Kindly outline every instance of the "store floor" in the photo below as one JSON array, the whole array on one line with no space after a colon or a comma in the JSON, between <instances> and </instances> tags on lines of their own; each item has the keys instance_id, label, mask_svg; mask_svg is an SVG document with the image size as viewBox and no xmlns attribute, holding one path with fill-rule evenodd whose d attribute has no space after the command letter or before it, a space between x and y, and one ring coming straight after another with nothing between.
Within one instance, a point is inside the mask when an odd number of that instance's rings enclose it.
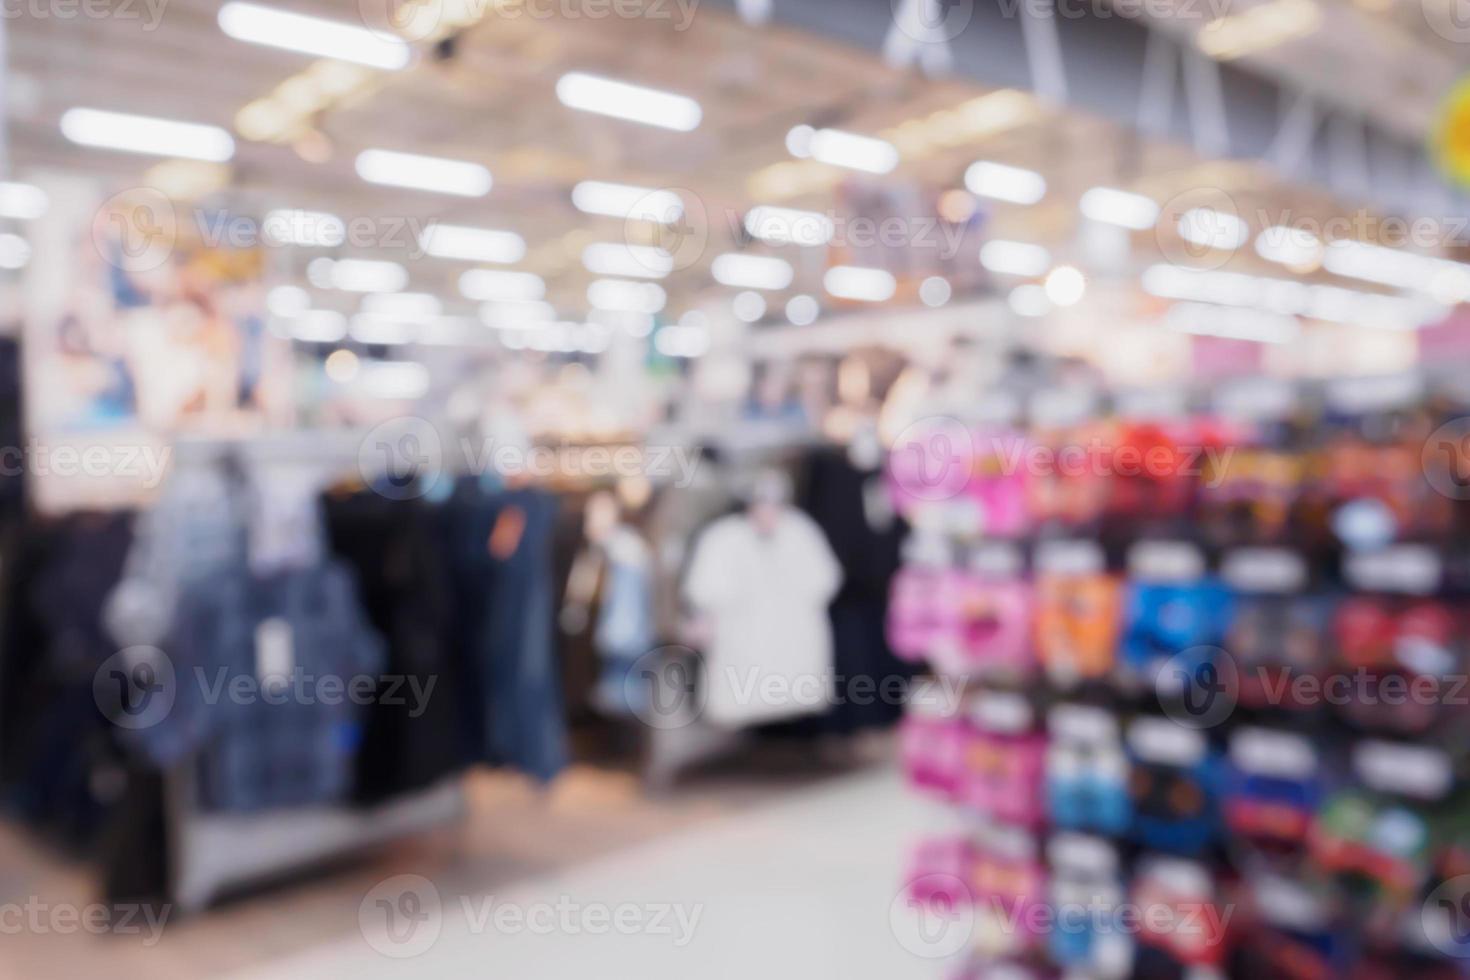
<instances>
[{"instance_id":1,"label":"store floor","mask_svg":"<svg viewBox=\"0 0 1470 980\"><path fill-rule=\"evenodd\" d=\"M652 799L628 776L583 767L567 774L549 795L504 775L477 775L468 782L469 815L463 826L386 851L377 858L231 901L206 915L168 924L161 941L146 946L139 937L24 932L4 935L0 977L194 978L227 975L239 978L349 977L360 980L406 972L431 977L737 976L878 977L936 975L898 943L887 923L904 852L915 828L914 805L884 762L837 769L799 761L751 768L748 764L714 769ZM403 874L424 876L442 904L442 929L433 945L409 960L382 955L360 916L370 892ZM92 899L85 869L62 865L13 828L0 829L0 903L85 903ZM593 934L600 909L634 918L604 935ZM504 918L503 904L536 921L535 925Z\"/></svg>"},{"instance_id":2,"label":"store floor","mask_svg":"<svg viewBox=\"0 0 1470 980\"><path fill-rule=\"evenodd\" d=\"M886 769L848 776L600 860L514 884L485 902L484 895L466 902L443 900L438 936L408 960L387 957L363 937L354 937L241 974L234 980L286 980L328 978L372 980L394 976L551 978L638 977L642 980L783 977L852 979L937 976L935 969L902 948L889 925L905 844L914 830L913 807L895 774ZM607 918L594 934L583 911L606 908ZM611 928L621 908L628 911L626 935ZM515 909L509 918L497 918L495 908Z\"/></svg>"}]
</instances>

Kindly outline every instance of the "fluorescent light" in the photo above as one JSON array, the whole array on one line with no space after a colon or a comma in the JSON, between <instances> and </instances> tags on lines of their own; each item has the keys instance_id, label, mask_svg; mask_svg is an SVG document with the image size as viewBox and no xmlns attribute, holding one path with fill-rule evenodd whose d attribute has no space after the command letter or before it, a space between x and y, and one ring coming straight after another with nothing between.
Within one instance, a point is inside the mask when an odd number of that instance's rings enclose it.
<instances>
[{"instance_id":1,"label":"fluorescent light","mask_svg":"<svg viewBox=\"0 0 1470 980\"><path fill-rule=\"evenodd\" d=\"M811 157L810 142L816 131L812 126L803 124L792 128L788 133L785 139L785 144L790 154L795 157L805 159Z\"/></svg>"},{"instance_id":2,"label":"fluorescent light","mask_svg":"<svg viewBox=\"0 0 1470 980\"><path fill-rule=\"evenodd\" d=\"M428 369L422 364L405 361L369 361L363 363L357 386L370 397L392 400L413 400L423 397L429 390L430 378Z\"/></svg>"},{"instance_id":3,"label":"fluorescent light","mask_svg":"<svg viewBox=\"0 0 1470 980\"><path fill-rule=\"evenodd\" d=\"M893 275L881 269L852 266L837 266L828 270L824 276L824 287L829 294L839 298L872 302L886 301L893 296L896 290L896 281Z\"/></svg>"},{"instance_id":4,"label":"fluorescent light","mask_svg":"<svg viewBox=\"0 0 1470 980\"><path fill-rule=\"evenodd\" d=\"M513 263L524 257L526 250L524 239L513 232L434 223L420 234L419 244L426 254L441 258L499 263Z\"/></svg>"},{"instance_id":5,"label":"fluorescent light","mask_svg":"<svg viewBox=\"0 0 1470 980\"><path fill-rule=\"evenodd\" d=\"M669 190L598 181L584 181L575 185L571 194L572 203L579 210L585 213L668 224L678 220L683 215L683 202L677 193Z\"/></svg>"},{"instance_id":6,"label":"fluorescent light","mask_svg":"<svg viewBox=\"0 0 1470 980\"><path fill-rule=\"evenodd\" d=\"M1272 226L1261 231L1255 241L1255 251L1263 259L1292 268L1316 268L1323 256L1323 243L1308 230L1284 226Z\"/></svg>"},{"instance_id":7,"label":"fluorescent light","mask_svg":"<svg viewBox=\"0 0 1470 980\"><path fill-rule=\"evenodd\" d=\"M806 294L799 294L788 301L785 307L785 311L788 321L797 326L806 326L816 321L820 313L820 307L818 302L813 296Z\"/></svg>"},{"instance_id":8,"label":"fluorescent light","mask_svg":"<svg viewBox=\"0 0 1470 980\"><path fill-rule=\"evenodd\" d=\"M470 162L371 148L359 154L355 164L357 173L366 181L382 185L402 187L467 197L482 197L489 193L493 183L491 172L483 166Z\"/></svg>"},{"instance_id":9,"label":"fluorescent light","mask_svg":"<svg viewBox=\"0 0 1470 980\"><path fill-rule=\"evenodd\" d=\"M794 277L794 270L790 264L779 258L735 253L726 253L715 258L711 267L711 274L716 281L724 285L745 288L778 290L788 288Z\"/></svg>"},{"instance_id":10,"label":"fluorescent light","mask_svg":"<svg viewBox=\"0 0 1470 980\"><path fill-rule=\"evenodd\" d=\"M13 270L21 269L29 263L32 253L31 247L27 241L19 236L11 233L2 233L0 237L0 269Z\"/></svg>"},{"instance_id":11,"label":"fluorescent light","mask_svg":"<svg viewBox=\"0 0 1470 980\"><path fill-rule=\"evenodd\" d=\"M345 316L339 312L331 310L308 310L291 319L290 332L295 339L307 342L330 343L339 341L345 337L347 332L347 324Z\"/></svg>"},{"instance_id":12,"label":"fluorescent light","mask_svg":"<svg viewBox=\"0 0 1470 980\"><path fill-rule=\"evenodd\" d=\"M1458 264L1444 260L1381 246L1349 240L1336 240L1327 245L1323 260L1324 267L1333 274L1391 286L1428 292L1440 273Z\"/></svg>"},{"instance_id":13,"label":"fluorescent light","mask_svg":"<svg viewBox=\"0 0 1470 980\"><path fill-rule=\"evenodd\" d=\"M985 243L981 249L979 258L982 266L992 272L1027 277L1040 276L1052 264L1049 252L1044 247L1034 244L997 239Z\"/></svg>"},{"instance_id":14,"label":"fluorescent light","mask_svg":"<svg viewBox=\"0 0 1470 980\"><path fill-rule=\"evenodd\" d=\"M458 284L461 295L470 300L483 301L525 301L542 299L546 291L545 282L538 276L529 272L476 269L470 269L461 274Z\"/></svg>"},{"instance_id":15,"label":"fluorescent light","mask_svg":"<svg viewBox=\"0 0 1470 980\"><path fill-rule=\"evenodd\" d=\"M49 206L49 198L43 190L33 185L15 182L0 182L0 217L24 220L33 220L42 216Z\"/></svg>"},{"instance_id":16,"label":"fluorescent light","mask_svg":"<svg viewBox=\"0 0 1470 980\"><path fill-rule=\"evenodd\" d=\"M664 290L656 283L614 279L598 279L589 284L586 295L589 305L595 309L653 314L659 312L664 308L667 296Z\"/></svg>"},{"instance_id":17,"label":"fluorescent light","mask_svg":"<svg viewBox=\"0 0 1470 980\"><path fill-rule=\"evenodd\" d=\"M965 185L972 193L984 197L1024 205L1035 204L1044 197L1046 190L1046 180L1040 174L1030 170L987 161L978 161L968 168L965 175Z\"/></svg>"},{"instance_id":18,"label":"fluorescent light","mask_svg":"<svg viewBox=\"0 0 1470 980\"><path fill-rule=\"evenodd\" d=\"M612 329L620 329L634 337L645 337L652 331L655 321L653 314L626 310L594 309L588 312L587 322Z\"/></svg>"},{"instance_id":19,"label":"fluorescent light","mask_svg":"<svg viewBox=\"0 0 1470 980\"><path fill-rule=\"evenodd\" d=\"M289 244L319 247L336 247L345 243L346 231L343 219L329 213L296 209L278 209L267 213L262 223L262 232L267 241L276 244Z\"/></svg>"},{"instance_id":20,"label":"fluorescent light","mask_svg":"<svg viewBox=\"0 0 1470 980\"><path fill-rule=\"evenodd\" d=\"M1023 284L1012 289L1008 297L1008 304L1011 310L1018 315L1028 317L1040 317L1045 315L1051 310L1051 303L1044 288L1036 284Z\"/></svg>"},{"instance_id":21,"label":"fluorescent light","mask_svg":"<svg viewBox=\"0 0 1470 980\"><path fill-rule=\"evenodd\" d=\"M412 343L416 336L415 325L391 318L365 313L359 313L351 318L349 332L352 338L360 343L374 345L396 345Z\"/></svg>"},{"instance_id":22,"label":"fluorescent light","mask_svg":"<svg viewBox=\"0 0 1470 980\"><path fill-rule=\"evenodd\" d=\"M321 258L312 261L308 266L308 277L315 285L356 292L394 292L400 290L407 284L408 274L403 266L393 262L361 259L344 259L336 260Z\"/></svg>"},{"instance_id":23,"label":"fluorescent light","mask_svg":"<svg viewBox=\"0 0 1470 980\"><path fill-rule=\"evenodd\" d=\"M1186 240L1194 244L1220 250L1233 250L1244 244L1249 238L1249 225L1238 216L1206 208L1191 208L1180 217L1177 226L1180 235Z\"/></svg>"},{"instance_id":24,"label":"fluorescent light","mask_svg":"<svg viewBox=\"0 0 1470 980\"><path fill-rule=\"evenodd\" d=\"M818 212L763 205L751 209L745 216L744 227L751 236L765 242L775 244L795 244L805 246L823 246L831 241L835 232L834 222L830 217Z\"/></svg>"},{"instance_id":25,"label":"fluorescent light","mask_svg":"<svg viewBox=\"0 0 1470 980\"><path fill-rule=\"evenodd\" d=\"M673 269L673 256L658 247L612 243L594 243L587 246L582 253L583 266L589 271L601 276L647 278L665 278Z\"/></svg>"},{"instance_id":26,"label":"fluorescent light","mask_svg":"<svg viewBox=\"0 0 1470 980\"><path fill-rule=\"evenodd\" d=\"M135 153L223 162L232 158L236 147L228 132L219 127L88 108L72 108L62 115L60 124L64 137L77 144Z\"/></svg>"},{"instance_id":27,"label":"fluorescent light","mask_svg":"<svg viewBox=\"0 0 1470 980\"><path fill-rule=\"evenodd\" d=\"M924 279L920 284L919 295L922 302L927 306L934 308L941 307L948 303L952 296L952 287L948 280L939 276L931 276Z\"/></svg>"},{"instance_id":28,"label":"fluorescent light","mask_svg":"<svg viewBox=\"0 0 1470 980\"><path fill-rule=\"evenodd\" d=\"M806 147L811 158L827 164L878 174L886 174L896 167L900 159L898 151L891 143L881 139L833 129L821 129L810 134ZM788 144L791 138L788 134Z\"/></svg>"},{"instance_id":29,"label":"fluorescent light","mask_svg":"<svg viewBox=\"0 0 1470 980\"><path fill-rule=\"evenodd\" d=\"M284 318L299 316L310 308L310 295L303 289L297 286L283 285L272 288L267 294L266 301L267 310L273 315Z\"/></svg>"},{"instance_id":30,"label":"fluorescent light","mask_svg":"<svg viewBox=\"0 0 1470 980\"><path fill-rule=\"evenodd\" d=\"M1299 333L1299 323L1294 317L1257 310L1248 310L1195 302L1174 303L1165 315L1164 323L1171 329L1192 334L1274 344L1283 343L1292 339Z\"/></svg>"},{"instance_id":31,"label":"fluorescent light","mask_svg":"<svg viewBox=\"0 0 1470 980\"><path fill-rule=\"evenodd\" d=\"M393 292L367 295L363 298L360 309L362 313L371 316L423 323L442 314L442 302L433 294L418 292Z\"/></svg>"},{"instance_id":32,"label":"fluorescent light","mask_svg":"<svg viewBox=\"0 0 1470 980\"><path fill-rule=\"evenodd\" d=\"M1052 304L1061 307L1074 305L1082 299L1086 288L1086 280L1081 271L1071 266L1064 265L1053 269L1045 278L1044 289L1047 297Z\"/></svg>"},{"instance_id":33,"label":"fluorescent light","mask_svg":"<svg viewBox=\"0 0 1470 980\"><path fill-rule=\"evenodd\" d=\"M1106 187L1094 187L1083 194L1079 206L1084 216L1092 220L1134 230L1145 230L1154 226L1160 213L1160 207L1153 199L1143 195Z\"/></svg>"},{"instance_id":34,"label":"fluorescent light","mask_svg":"<svg viewBox=\"0 0 1470 980\"><path fill-rule=\"evenodd\" d=\"M760 293L746 290L736 294L732 301L732 311L738 320L747 323L754 323L760 320L765 314L767 310L767 303L764 297Z\"/></svg>"},{"instance_id":35,"label":"fluorescent light","mask_svg":"<svg viewBox=\"0 0 1470 980\"><path fill-rule=\"evenodd\" d=\"M406 66L410 57L410 46L401 39L359 26L235 0L222 5L218 14L218 24L225 34L237 40L389 70L397 70Z\"/></svg>"},{"instance_id":36,"label":"fluorescent light","mask_svg":"<svg viewBox=\"0 0 1470 980\"><path fill-rule=\"evenodd\" d=\"M1443 316L1443 306L1431 300L1381 294L1217 270L1195 269L1168 264L1156 264L1144 270L1141 282L1144 291L1163 298L1203 302L1226 306L1255 309L1280 315L1298 315L1322 320L1389 329L1412 329Z\"/></svg>"},{"instance_id":37,"label":"fluorescent light","mask_svg":"<svg viewBox=\"0 0 1470 980\"><path fill-rule=\"evenodd\" d=\"M540 301L526 301L524 302L500 302L483 304L479 310L480 321L487 326L498 329L517 329L540 326L556 319L555 309L548 303Z\"/></svg>"},{"instance_id":38,"label":"fluorescent light","mask_svg":"<svg viewBox=\"0 0 1470 980\"><path fill-rule=\"evenodd\" d=\"M697 326L687 326L671 325L665 327L654 336L654 346L656 351L664 356L674 358L695 358L701 356L708 351L711 342L708 328Z\"/></svg>"},{"instance_id":39,"label":"fluorescent light","mask_svg":"<svg viewBox=\"0 0 1470 980\"><path fill-rule=\"evenodd\" d=\"M699 125L703 112L695 100L681 95L581 72L571 72L561 76L556 85L557 98L567 107L648 125L679 131L692 131Z\"/></svg>"}]
</instances>

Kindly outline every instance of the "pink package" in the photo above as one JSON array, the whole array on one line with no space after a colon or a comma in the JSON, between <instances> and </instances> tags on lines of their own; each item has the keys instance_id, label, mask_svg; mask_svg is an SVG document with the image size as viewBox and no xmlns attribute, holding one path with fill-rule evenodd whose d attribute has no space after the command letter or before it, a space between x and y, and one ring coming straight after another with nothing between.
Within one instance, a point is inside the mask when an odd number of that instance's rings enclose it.
<instances>
[{"instance_id":1,"label":"pink package","mask_svg":"<svg viewBox=\"0 0 1470 980\"><path fill-rule=\"evenodd\" d=\"M978 503L981 511L981 530L989 537L1015 537L1025 532L1029 526L1027 504L1028 496L1026 462L1029 443L1023 435L1011 429L982 429L971 435L974 452L966 494Z\"/></svg>"},{"instance_id":2,"label":"pink package","mask_svg":"<svg viewBox=\"0 0 1470 980\"><path fill-rule=\"evenodd\" d=\"M1013 579L1002 579L974 573L962 573L959 586L960 598L959 643L951 648L940 647L941 653L949 652L947 659L931 658L939 669L958 675L997 673L1028 674L1036 664L1032 643L1032 593L1027 582Z\"/></svg>"},{"instance_id":3,"label":"pink package","mask_svg":"<svg viewBox=\"0 0 1470 980\"><path fill-rule=\"evenodd\" d=\"M886 469L886 485L895 511L910 519L927 505L952 500L965 492L976 468L974 436L960 423L954 419L935 418L917 422L902 433L890 451Z\"/></svg>"},{"instance_id":4,"label":"pink package","mask_svg":"<svg viewBox=\"0 0 1470 980\"><path fill-rule=\"evenodd\" d=\"M907 882L908 895L913 902L925 905L944 905L950 907L971 904L972 898L969 885L976 857L974 849L968 840L961 837L944 837L924 840L915 848L909 867Z\"/></svg>"},{"instance_id":5,"label":"pink package","mask_svg":"<svg viewBox=\"0 0 1470 980\"><path fill-rule=\"evenodd\" d=\"M960 611L964 585L962 574L954 569L924 565L906 565L898 571L893 580L887 616L888 643L898 657L911 661L921 661L938 652L957 648L960 642Z\"/></svg>"},{"instance_id":6,"label":"pink package","mask_svg":"<svg viewBox=\"0 0 1470 980\"><path fill-rule=\"evenodd\" d=\"M903 766L910 783L918 790L950 800L954 800L959 792L963 751L968 737L967 727L962 717L956 714L946 714L941 706L919 699L917 694L901 726L900 747Z\"/></svg>"},{"instance_id":7,"label":"pink package","mask_svg":"<svg viewBox=\"0 0 1470 980\"><path fill-rule=\"evenodd\" d=\"M1007 944L1013 951L1024 947L1037 938L1037 931L1045 921L1035 913L1047 902L1045 869L1038 856L1035 839L1027 832L1013 827L990 827L978 836L975 851L976 855L970 878L970 890L977 905L989 908L1017 926L1020 934L1011 936Z\"/></svg>"},{"instance_id":8,"label":"pink package","mask_svg":"<svg viewBox=\"0 0 1470 980\"><path fill-rule=\"evenodd\" d=\"M1031 826L1041 823L1044 813L1042 786L1046 740L1044 735L1033 730L1031 707L1018 695L989 692L973 700L970 713L971 732L964 747L960 795L966 804L989 818L1006 823Z\"/></svg>"}]
</instances>

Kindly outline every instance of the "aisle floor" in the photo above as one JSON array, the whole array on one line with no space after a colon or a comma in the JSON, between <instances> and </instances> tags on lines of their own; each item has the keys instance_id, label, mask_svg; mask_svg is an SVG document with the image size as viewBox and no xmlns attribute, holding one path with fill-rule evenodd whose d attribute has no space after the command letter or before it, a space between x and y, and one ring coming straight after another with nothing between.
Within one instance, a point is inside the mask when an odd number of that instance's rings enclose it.
<instances>
[{"instance_id":1,"label":"aisle floor","mask_svg":"<svg viewBox=\"0 0 1470 980\"><path fill-rule=\"evenodd\" d=\"M891 773L892 745L879 745L855 768L789 752L712 766L662 796L649 797L629 774L583 766L570 770L549 793L506 773L476 773L467 779L468 814L460 827L418 838L308 876L238 897L200 916L170 919L161 939L6 929L0 939L0 980L41 980L106 975L114 980L197 980L204 977L387 976L390 971L426 976L496 975L520 978L607 976L755 976L761 971L819 977L938 976L896 944L887 917L904 850L916 831L915 804ZM516 905L667 903L698 917L687 945L651 936L504 935L481 917L507 900ZM365 940L361 907L376 885L406 873L431 878L447 912L441 937L425 954L405 961L382 956ZM87 866L61 860L24 830L0 823L0 906L82 907L95 900L95 879Z\"/></svg>"},{"instance_id":2,"label":"aisle floor","mask_svg":"<svg viewBox=\"0 0 1470 980\"><path fill-rule=\"evenodd\" d=\"M941 967L904 949L889 922L906 846L916 829L917 808L890 769L852 775L793 792L782 799L588 863L520 882L491 896L437 896L441 913L428 926L405 947L394 948L377 929L235 975L234 980L285 980L329 978L372 980L393 976L554 978L635 977L646 979L800 977L812 980L942 976ZM581 909L638 907L644 929L628 918L628 934L592 934L580 926L547 928L553 913L536 910L570 908L574 924ZM399 882L377 896L406 914L429 909L433 899L415 884L413 903L405 906ZM398 960L374 946L414 956ZM673 908L655 924L657 909Z\"/></svg>"}]
</instances>

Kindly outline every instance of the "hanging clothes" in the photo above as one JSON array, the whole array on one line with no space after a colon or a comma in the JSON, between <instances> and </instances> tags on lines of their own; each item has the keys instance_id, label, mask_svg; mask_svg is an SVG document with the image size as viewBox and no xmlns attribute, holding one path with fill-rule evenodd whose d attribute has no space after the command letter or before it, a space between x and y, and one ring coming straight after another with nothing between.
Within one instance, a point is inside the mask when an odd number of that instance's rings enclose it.
<instances>
[{"instance_id":1,"label":"hanging clothes","mask_svg":"<svg viewBox=\"0 0 1470 980\"><path fill-rule=\"evenodd\" d=\"M826 606L841 585L841 570L819 527L805 513L784 507L774 527L764 534L745 513L717 519L699 536L683 590L688 603L711 619L713 634L705 655L705 717L718 725L743 726L820 712L829 706L833 667L832 632Z\"/></svg>"},{"instance_id":2,"label":"hanging clothes","mask_svg":"<svg viewBox=\"0 0 1470 980\"><path fill-rule=\"evenodd\" d=\"M862 678L862 689L881 692L891 689L894 679L906 681L913 669L897 658L887 643L885 627L891 582L901 563L901 549L908 525L894 513L885 496L881 463L871 467L856 466L846 450L822 448L809 457L801 505L822 530L840 566L843 582L829 608L834 642L834 671L843 683L857 690L856 679ZM894 725L903 714L903 705L891 697L842 697L818 724L822 731L841 734Z\"/></svg>"},{"instance_id":3,"label":"hanging clothes","mask_svg":"<svg viewBox=\"0 0 1470 980\"><path fill-rule=\"evenodd\" d=\"M607 711L623 714L640 711L645 703L636 686L629 684L629 676L639 658L655 647L652 553L639 532L624 523L611 530L601 547L605 567L594 637L602 668L598 686L598 702Z\"/></svg>"},{"instance_id":4,"label":"hanging clothes","mask_svg":"<svg viewBox=\"0 0 1470 980\"><path fill-rule=\"evenodd\" d=\"M533 487L488 493L475 479L461 480L447 506L451 508L446 534L455 573L458 628L468 646L463 701L465 731L477 760L511 766L547 782L566 766L567 754L560 676L554 641L555 592L552 542L557 506L554 496Z\"/></svg>"},{"instance_id":5,"label":"hanging clothes","mask_svg":"<svg viewBox=\"0 0 1470 980\"><path fill-rule=\"evenodd\" d=\"M382 642L362 614L351 573L339 563L257 577L240 570L189 583L178 598L174 628L165 647L175 674L175 702L167 717L155 725L119 733L124 740L160 770L197 757L201 805L214 811L251 812L277 807L345 801L351 790L365 707L347 693L356 678L380 676L386 661ZM343 688L327 693L316 682L326 677L340 680Z\"/></svg>"},{"instance_id":6,"label":"hanging clothes","mask_svg":"<svg viewBox=\"0 0 1470 980\"><path fill-rule=\"evenodd\" d=\"M354 799L367 804L423 788L464 767L469 752L462 741L458 697L464 644L454 634L453 594L448 557L440 546L446 514L440 506L421 499L393 500L367 491L350 494L329 494L322 502L330 551L353 568L367 615L386 643L388 681L381 683L369 708L357 760Z\"/></svg>"}]
</instances>

